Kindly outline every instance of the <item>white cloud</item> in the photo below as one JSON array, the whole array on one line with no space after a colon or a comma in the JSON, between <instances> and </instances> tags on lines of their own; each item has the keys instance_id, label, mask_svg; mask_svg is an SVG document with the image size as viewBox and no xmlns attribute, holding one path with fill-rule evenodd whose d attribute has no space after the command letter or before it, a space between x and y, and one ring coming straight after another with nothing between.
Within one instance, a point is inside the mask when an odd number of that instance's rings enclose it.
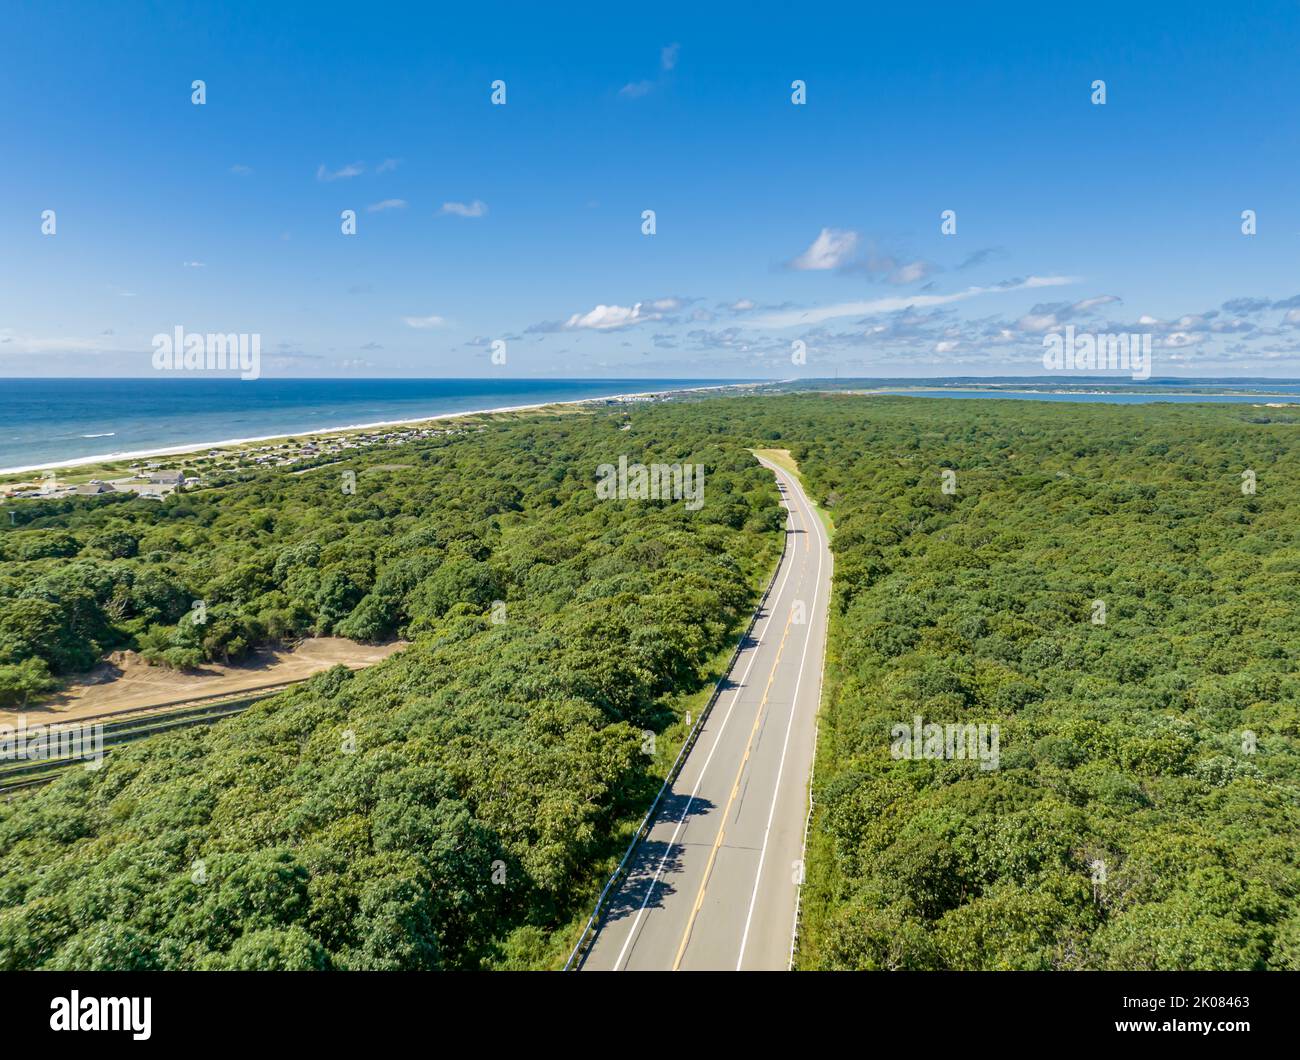
<instances>
[{"instance_id":1,"label":"white cloud","mask_svg":"<svg viewBox=\"0 0 1300 1060\"><path fill-rule=\"evenodd\" d=\"M649 319L657 319L652 315L642 315L642 303L638 303L629 308L613 305L598 305L586 314L573 314L564 325L567 328L579 328L605 330L620 328Z\"/></svg>"},{"instance_id":2,"label":"white cloud","mask_svg":"<svg viewBox=\"0 0 1300 1060\"><path fill-rule=\"evenodd\" d=\"M440 212L444 214L449 214L469 218L477 218L486 215L488 208L484 202L477 199L468 204L457 202L447 202L442 205Z\"/></svg>"},{"instance_id":3,"label":"white cloud","mask_svg":"<svg viewBox=\"0 0 1300 1060\"><path fill-rule=\"evenodd\" d=\"M1085 299L1077 302L1071 307L1074 312L1082 312L1090 310L1099 306L1118 302L1122 300L1118 296L1108 295L1103 295Z\"/></svg>"},{"instance_id":4,"label":"white cloud","mask_svg":"<svg viewBox=\"0 0 1300 1060\"><path fill-rule=\"evenodd\" d=\"M1032 313L1021 317L1017 322L1017 327L1022 331L1032 333L1043 333L1059 325L1058 316L1054 313L1032 314Z\"/></svg>"},{"instance_id":5,"label":"white cloud","mask_svg":"<svg viewBox=\"0 0 1300 1060\"><path fill-rule=\"evenodd\" d=\"M660 72L656 79L644 79L624 84L619 91L620 96L631 98L641 98L653 92L670 81L670 75L677 64L681 44L675 42L660 49Z\"/></svg>"},{"instance_id":6,"label":"white cloud","mask_svg":"<svg viewBox=\"0 0 1300 1060\"><path fill-rule=\"evenodd\" d=\"M376 167L375 172L379 174L395 170L399 164L399 160L390 158L384 160Z\"/></svg>"},{"instance_id":7,"label":"white cloud","mask_svg":"<svg viewBox=\"0 0 1300 1060\"><path fill-rule=\"evenodd\" d=\"M0 343L13 347L5 350L5 354L26 355L40 355L52 353L97 353L118 352L121 346L107 340L115 337L111 327L94 338L68 337L45 338L28 334L17 334L11 329L0 329Z\"/></svg>"},{"instance_id":8,"label":"white cloud","mask_svg":"<svg viewBox=\"0 0 1300 1060\"><path fill-rule=\"evenodd\" d=\"M339 170L329 171L324 164L319 165L316 174L316 180L326 182L354 177L364 172L364 163L358 162L343 166Z\"/></svg>"},{"instance_id":9,"label":"white cloud","mask_svg":"<svg viewBox=\"0 0 1300 1060\"><path fill-rule=\"evenodd\" d=\"M188 268L202 268L206 267L205 263L198 261L187 261L182 263L183 267Z\"/></svg>"},{"instance_id":10,"label":"white cloud","mask_svg":"<svg viewBox=\"0 0 1300 1060\"><path fill-rule=\"evenodd\" d=\"M676 66L680 49L680 43L673 43L662 48L660 55L660 64L661 72L657 80L646 79L627 83L619 91L619 95L630 98L641 98L651 93L669 80L668 75Z\"/></svg>"},{"instance_id":11,"label":"white cloud","mask_svg":"<svg viewBox=\"0 0 1300 1060\"><path fill-rule=\"evenodd\" d=\"M406 316L402 318L405 324L412 328L419 329L427 329L439 327L445 323L445 319L441 316L437 315L431 315L423 317Z\"/></svg>"},{"instance_id":12,"label":"white cloud","mask_svg":"<svg viewBox=\"0 0 1300 1060\"><path fill-rule=\"evenodd\" d=\"M408 204L405 200L393 198L395 199L387 199L377 203L372 204L366 207L368 212L380 212L393 209L405 209Z\"/></svg>"},{"instance_id":13,"label":"white cloud","mask_svg":"<svg viewBox=\"0 0 1300 1060\"><path fill-rule=\"evenodd\" d=\"M230 167L230 173L241 176L252 174L253 170L252 167L242 164L235 164Z\"/></svg>"},{"instance_id":14,"label":"white cloud","mask_svg":"<svg viewBox=\"0 0 1300 1060\"><path fill-rule=\"evenodd\" d=\"M932 266L927 262L918 260L899 267L889 277L889 282L898 285L903 285L916 282L927 277L930 273Z\"/></svg>"},{"instance_id":15,"label":"white cloud","mask_svg":"<svg viewBox=\"0 0 1300 1060\"><path fill-rule=\"evenodd\" d=\"M910 308L922 308L949 304L986 294L1064 285L1079 282L1078 278L1062 276L1031 277L1024 280L991 286L973 286L951 294L898 296L863 301L834 304L805 310L801 309L766 314L748 321L752 326L771 327L784 327L815 324L841 317L885 313Z\"/></svg>"},{"instance_id":16,"label":"white cloud","mask_svg":"<svg viewBox=\"0 0 1300 1060\"><path fill-rule=\"evenodd\" d=\"M856 247L859 239L858 233L851 230L823 228L817 237L805 252L791 262L790 267L795 270L808 271L833 269L843 264L849 259Z\"/></svg>"},{"instance_id":17,"label":"white cloud","mask_svg":"<svg viewBox=\"0 0 1300 1060\"><path fill-rule=\"evenodd\" d=\"M631 82L626 84L619 90L619 94L631 98L640 98L650 93L655 88L655 83L648 80L643 80L636 82Z\"/></svg>"},{"instance_id":18,"label":"white cloud","mask_svg":"<svg viewBox=\"0 0 1300 1060\"><path fill-rule=\"evenodd\" d=\"M748 298L742 298L731 304L728 308L734 312L745 312L756 308L756 303L752 300Z\"/></svg>"}]
</instances>

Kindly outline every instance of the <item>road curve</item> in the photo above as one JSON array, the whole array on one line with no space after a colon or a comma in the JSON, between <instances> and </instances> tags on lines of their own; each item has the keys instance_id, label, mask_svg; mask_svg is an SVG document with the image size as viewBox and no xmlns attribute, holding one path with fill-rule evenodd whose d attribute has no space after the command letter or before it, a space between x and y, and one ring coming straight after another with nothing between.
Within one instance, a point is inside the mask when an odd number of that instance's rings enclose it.
<instances>
[{"instance_id":1,"label":"road curve","mask_svg":"<svg viewBox=\"0 0 1300 1060\"><path fill-rule=\"evenodd\" d=\"M808 777L812 766L826 632L832 562L825 528L795 477L765 459L758 459L775 474L788 515L786 552L767 603L731 672L729 685L719 697L679 775L664 799L651 829L635 851L630 872L615 895L582 964L584 970L784 970L789 966L802 860Z\"/></svg>"}]
</instances>

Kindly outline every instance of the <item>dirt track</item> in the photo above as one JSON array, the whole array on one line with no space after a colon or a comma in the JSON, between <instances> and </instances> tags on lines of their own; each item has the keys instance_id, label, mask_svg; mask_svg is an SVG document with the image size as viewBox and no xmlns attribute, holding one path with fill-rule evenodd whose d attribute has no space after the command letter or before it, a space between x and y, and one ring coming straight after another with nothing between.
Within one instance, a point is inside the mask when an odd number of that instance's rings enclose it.
<instances>
[{"instance_id":1,"label":"dirt track","mask_svg":"<svg viewBox=\"0 0 1300 1060\"><path fill-rule=\"evenodd\" d=\"M83 678L41 703L27 706L21 711L0 712L0 724L14 724L19 713L26 715L28 724L62 722L152 710L200 698L231 695L300 681L340 663L355 670L376 664L407 645L404 641L381 645L363 645L341 638L308 639L291 651L268 649L256 651L248 661L235 665L206 664L198 670L180 672L149 666L132 653L126 653L118 663L105 662Z\"/></svg>"}]
</instances>

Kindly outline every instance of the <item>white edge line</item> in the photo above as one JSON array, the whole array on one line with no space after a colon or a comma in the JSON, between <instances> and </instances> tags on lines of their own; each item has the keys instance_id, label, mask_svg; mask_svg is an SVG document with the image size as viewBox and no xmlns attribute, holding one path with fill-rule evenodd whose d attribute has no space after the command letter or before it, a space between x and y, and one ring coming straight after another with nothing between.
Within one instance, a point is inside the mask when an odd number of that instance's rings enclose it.
<instances>
[{"instance_id":1,"label":"white edge line","mask_svg":"<svg viewBox=\"0 0 1300 1060\"><path fill-rule=\"evenodd\" d=\"M755 881L747 914L736 966L737 971L741 970L762 873L772 824L779 795L793 722L798 708L799 694L816 617L823 561L823 551L827 548L820 525L820 519L803 493L802 487L795 483L791 475L791 485L803 499L809 525L817 524L816 531L819 541L817 574L815 578L811 614L797 678L767 821Z\"/></svg>"},{"instance_id":2,"label":"white edge line","mask_svg":"<svg viewBox=\"0 0 1300 1060\"><path fill-rule=\"evenodd\" d=\"M635 937L644 912L658 884L667 860L673 849L705 776L709 765L716 750L758 654L761 641L757 641L740 681L734 689L731 703L716 734L714 742L702 767L698 778L649 887L629 931L627 938L614 964L613 970L618 972ZM773 601L773 605L780 600L794 564L792 556ZM775 609L774 605L765 619L765 632ZM782 503L789 511L793 511L783 498Z\"/></svg>"},{"instance_id":3,"label":"white edge line","mask_svg":"<svg viewBox=\"0 0 1300 1060\"><path fill-rule=\"evenodd\" d=\"M807 844L814 808L815 759L819 742L820 714L824 684L825 654L826 643L829 638L829 615L828 611L821 663L818 670L817 710L814 717L813 755L807 783L807 808L800 852L801 868L806 865L807 853ZM790 939L790 947L787 970L793 971L801 916L801 900L805 872L801 871L800 880L796 887L796 899ZM832 587L834 574L834 555L824 534L824 527L819 527L819 533L823 536L831 566Z\"/></svg>"}]
</instances>

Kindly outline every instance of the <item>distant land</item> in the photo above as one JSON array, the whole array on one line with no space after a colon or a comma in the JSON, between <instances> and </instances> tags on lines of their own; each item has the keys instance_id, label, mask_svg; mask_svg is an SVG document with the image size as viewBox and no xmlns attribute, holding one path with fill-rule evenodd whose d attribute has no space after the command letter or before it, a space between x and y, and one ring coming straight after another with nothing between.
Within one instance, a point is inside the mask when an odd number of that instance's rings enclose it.
<instances>
[{"instance_id":1,"label":"distant land","mask_svg":"<svg viewBox=\"0 0 1300 1060\"><path fill-rule=\"evenodd\" d=\"M1300 403L1300 380L1159 378L1136 383L1120 376L1025 377L922 377L755 380L667 379L504 380L498 379L266 379L250 382L233 379L0 379L0 474L6 477L57 468L93 468L159 457L238 447L296 437L419 424L447 418L624 397L692 398L729 390L768 393L807 391L955 398L996 398L1125 403L1154 401L1275 404Z\"/></svg>"}]
</instances>

